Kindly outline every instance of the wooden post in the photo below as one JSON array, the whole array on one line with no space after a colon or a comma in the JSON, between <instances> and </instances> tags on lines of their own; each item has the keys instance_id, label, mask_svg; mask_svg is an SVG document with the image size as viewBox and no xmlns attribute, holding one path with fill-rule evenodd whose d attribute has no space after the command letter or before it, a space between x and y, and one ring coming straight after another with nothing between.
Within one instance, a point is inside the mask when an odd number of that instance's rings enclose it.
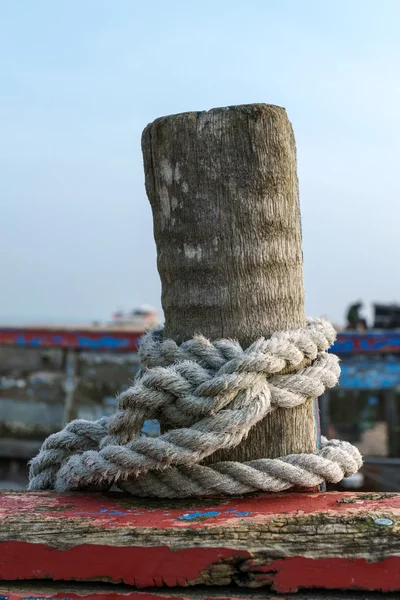
<instances>
[{"instance_id":1,"label":"wooden post","mask_svg":"<svg viewBox=\"0 0 400 600\"><path fill-rule=\"evenodd\" d=\"M275 331L302 327L305 321L302 270L301 226L296 168L296 152L293 131L285 110L265 103L214 109L207 112L190 112L157 119L144 130L142 140L146 188L153 212L159 271L162 283L162 302L165 315L165 334L180 343L199 332L213 340L223 337L237 338L244 348L261 336L268 336ZM314 401L310 401L292 410L278 410L254 427L245 441L237 448L216 453L207 461L232 460L242 461L266 457L275 457L295 452L315 452L318 437Z\"/></svg>"}]
</instances>

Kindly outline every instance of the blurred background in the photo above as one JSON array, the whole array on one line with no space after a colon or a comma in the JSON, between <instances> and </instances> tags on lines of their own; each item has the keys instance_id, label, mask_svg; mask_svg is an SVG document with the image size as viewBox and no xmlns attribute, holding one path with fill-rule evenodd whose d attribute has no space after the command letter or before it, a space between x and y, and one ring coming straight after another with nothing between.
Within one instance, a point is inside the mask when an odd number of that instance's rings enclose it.
<instances>
[{"instance_id":1,"label":"blurred background","mask_svg":"<svg viewBox=\"0 0 400 600\"><path fill-rule=\"evenodd\" d=\"M251 0L247 3L204 0L199 6L182 1L90 0L0 0L0 277L0 488L24 488L27 478L26 461L36 453L43 439L73 417L92 419L115 411L117 393L129 387L137 370L137 343L144 330L163 321L151 213L144 189L140 137L145 125L160 115L242 103L263 102L285 106L294 127L297 143L303 230L304 264L307 314L329 317L340 331L334 350L343 359L340 385L320 400L321 429L327 436L350 440L367 456L362 473L339 485L366 490L400 491L400 346L399 225L400 221L398 163L400 150L399 5L397 0ZM157 435L157 423L147 423L146 435Z\"/></svg>"}]
</instances>

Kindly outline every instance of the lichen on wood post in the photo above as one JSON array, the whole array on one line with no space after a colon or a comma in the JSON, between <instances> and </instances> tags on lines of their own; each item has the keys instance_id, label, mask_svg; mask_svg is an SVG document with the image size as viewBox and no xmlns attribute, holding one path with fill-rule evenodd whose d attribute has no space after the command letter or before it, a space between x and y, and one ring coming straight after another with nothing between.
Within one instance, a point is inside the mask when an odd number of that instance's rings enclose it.
<instances>
[{"instance_id":1,"label":"lichen on wood post","mask_svg":"<svg viewBox=\"0 0 400 600\"><path fill-rule=\"evenodd\" d=\"M261 336L268 336L275 331L299 328L305 324L300 215L295 142L292 127L283 108L263 103L214 109L206 112L191 112L159 118L145 128L142 138L146 189L152 208L159 269L162 285L162 302L165 315L165 334L180 343L199 332L213 340L223 337L237 338L244 348ZM236 448L215 453L206 461L232 460L243 461L265 457L275 457L291 453L316 451L317 433L314 400L306 403L294 409L275 411L252 429L248 437Z\"/></svg>"}]
</instances>

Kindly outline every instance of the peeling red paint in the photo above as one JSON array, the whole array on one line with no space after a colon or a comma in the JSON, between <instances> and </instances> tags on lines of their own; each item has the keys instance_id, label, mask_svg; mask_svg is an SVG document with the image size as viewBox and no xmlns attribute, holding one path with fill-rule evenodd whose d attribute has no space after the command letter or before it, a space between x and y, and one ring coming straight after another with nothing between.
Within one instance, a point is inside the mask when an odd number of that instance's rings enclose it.
<instances>
[{"instance_id":1,"label":"peeling red paint","mask_svg":"<svg viewBox=\"0 0 400 600\"><path fill-rule=\"evenodd\" d=\"M165 546L155 547L128 546L122 547L83 544L66 550L58 550L42 544L35 544L24 542L2 542L0 546L0 579L5 580L31 579L72 580L88 581L93 580L106 580L138 587L184 586L198 577L203 570L224 559L234 557L250 557L249 552L219 548L190 548L174 551Z\"/></svg>"},{"instance_id":2,"label":"peeling red paint","mask_svg":"<svg viewBox=\"0 0 400 600\"><path fill-rule=\"evenodd\" d=\"M270 583L273 590L279 593L296 592L301 589L321 588L319 589L371 590L385 592L400 590L400 556L386 558L382 561L371 563L364 559L329 558L313 559L302 557L289 557L256 567L253 569L260 572L259 580Z\"/></svg>"},{"instance_id":3,"label":"peeling red paint","mask_svg":"<svg viewBox=\"0 0 400 600\"><path fill-rule=\"evenodd\" d=\"M0 589L0 600L110 600L218 600L240 600L253 599L254 595L252 591L236 590L233 596L228 595L223 592L208 596L200 593L195 590L189 590L185 589L183 594L176 590L174 593L138 591L140 590L120 591L119 589L111 590L76 591L72 592L59 584L59 591L44 591L40 588L33 591L30 587L28 591L21 590L11 591L5 588ZM276 594L272 596L263 594L262 600L277 600ZM287 600L287 597L281 597L281 600ZM331 597L330 600L336 600Z\"/></svg>"},{"instance_id":4,"label":"peeling red paint","mask_svg":"<svg viewBox=\"0 0 400 600\"><path fill-rule=\"evenodd\" d=\"M350 493L306 494L294 493L290 494L262 495L224 500L218 499L205 501L199 498L198 504L191 502L187 508L174 508L175 502L162 501L146 507L144 503L138 502L133 498L110 496L99 494L59 494L51 492L38 493L1 493L0 498L0 519L7 517L22 519L25 512L40 519L61 521L85 518L93 525L106 529L147 527L164 529L175 528L206 528L224 525L239 526L243 519L258 522L281 515L289 515L309 514L317 512L354 513L365 511L382 513L387 509L400 515L400 494L376 499L365 498Z\"/></svg>"},{"instance_id":5,"label":"peeling red paint","mask_svg":"<svg viewBox=\"0 0 400 600\"><path fill-rule=\"evenodd\" d=\"M261 585L267 585L279 593L295 592L301 589L360 589L386 592L400 590L400 556L392 557L373 563L363 559L330 558L312 559L301 557L289 557L263 564L250 560L250 552L219 548L189 548L173 552L169 547L112 547L86 544L65 550L58 550L44 545L21 542L2 542L0 546L0 579L11 581L22 579L45 579L71 581L105 580L132 585L138 588L186 586L197 579L202 571L226 558L238 558L245 561L247 569Z\"/></svg>"},{"instance_id":6,"label":"peeling red paint","mask_svg":"<svg viewBox=\"0 0 400 600\"><path fill-rule=\"evenodd\" d=\"M186 586L202 579L202 574L220 562L231 561L243 585L266 585L281 593L313 588L338 589L360 589L381 591L400 590L400 555L396 556L400 510L400 495L335 493L323 494L293 494L261 495L243 498L188 501L144 501L119 495L89 494L58 494L53 492L25 493L0 493L0 556L0 579L11 581L27 579L49 579L55 581L107 581L132 585L137 587ZM329 515L336 524L346 520L351 523L355 517L372 528L370 561L360 558L345 558L346 552L332 552L336 557L330 556L329 546L322 546L321 555L311 553L306 545L304 553L297 550L285 558L272 559L283 554L281 549L274 545L280 523L303 523L297 517L309 514L316 516L308 521L319 524L319 516ZM381 532L392 537L390 557L381 560L378 547ZM268 531L264 542L269 558L265 556L255 537L245 546L245 534L256 531ZM384 531L379 521L385 521L389 524ZM235 548L237 535L242 536L240 544ZM226 541L220 533L227 529ZM192 530L200 530L192 537Z\"/></svg>"},{"instance_id":7,"label":"peeling red paint","mask_svg":"<svg viewBox=\"0 0 400 600\"><path fill-rule=\"evenodd\" d=\"M160 593L151 593L138 591L136 590L120 592L116 590L112 591L101 591L97 590L92 592L73 593L69 591L62 591L62 586L59 592L44 592L40 590L34 592L30 589L27 591L18 591L10 593L7 589L0 589L0 600L59 600L113 600L117 599L126 600L190 600L190 596L186 595L167 595ZM214 598L212 600L231 600L225 596L219 596L218 599ZM208 600L206 597L201 600ZM262 600L269 600L267 598Z\"/></svg>"}]
</instances>

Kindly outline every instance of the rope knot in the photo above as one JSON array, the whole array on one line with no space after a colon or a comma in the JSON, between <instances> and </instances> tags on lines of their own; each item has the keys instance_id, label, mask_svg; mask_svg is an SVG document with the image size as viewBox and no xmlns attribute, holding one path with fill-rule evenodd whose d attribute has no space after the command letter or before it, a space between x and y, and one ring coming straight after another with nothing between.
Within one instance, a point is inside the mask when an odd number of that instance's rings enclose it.
<instances>
[{"instance_id":1,"label":"rope knot","mask_svg":"<svg viewBox=\"0 0 400 600\"><path fill-rule=\"evenodd\" d=\"M200 335L178 346L174 341L165 339L161 329L146 334L141 341L139 352L141 367L133 386L120 395L118 412L112 417L92 422L80 420L72 422L62 431L49 437L44 443L38 456L31 461L29 490L55 489L59 490L108 489L114 484L124 490L140 496L181 497L216 493L241 494L257 490L280 491L294 486L313 487L325 480L335 482L356 472L361 467L361 457L357 449L345 442L323 440L320 449L312 454L297 454L275 459L265 459L243 463L223 462L208 467L198 464L217 450L236 447L247 435L251 428L269 413L279 408L292 408L320 395L337 383L340 372L338 357L326 352L335 340L335 330L326 320L307 320L306 327L300 330L275 333L269 339L261 338L244 351L237 341L225 339L212 342ZM144 421L157 418L175 427L157 438L139 437Z\"/></svg>"}]
</instances>

